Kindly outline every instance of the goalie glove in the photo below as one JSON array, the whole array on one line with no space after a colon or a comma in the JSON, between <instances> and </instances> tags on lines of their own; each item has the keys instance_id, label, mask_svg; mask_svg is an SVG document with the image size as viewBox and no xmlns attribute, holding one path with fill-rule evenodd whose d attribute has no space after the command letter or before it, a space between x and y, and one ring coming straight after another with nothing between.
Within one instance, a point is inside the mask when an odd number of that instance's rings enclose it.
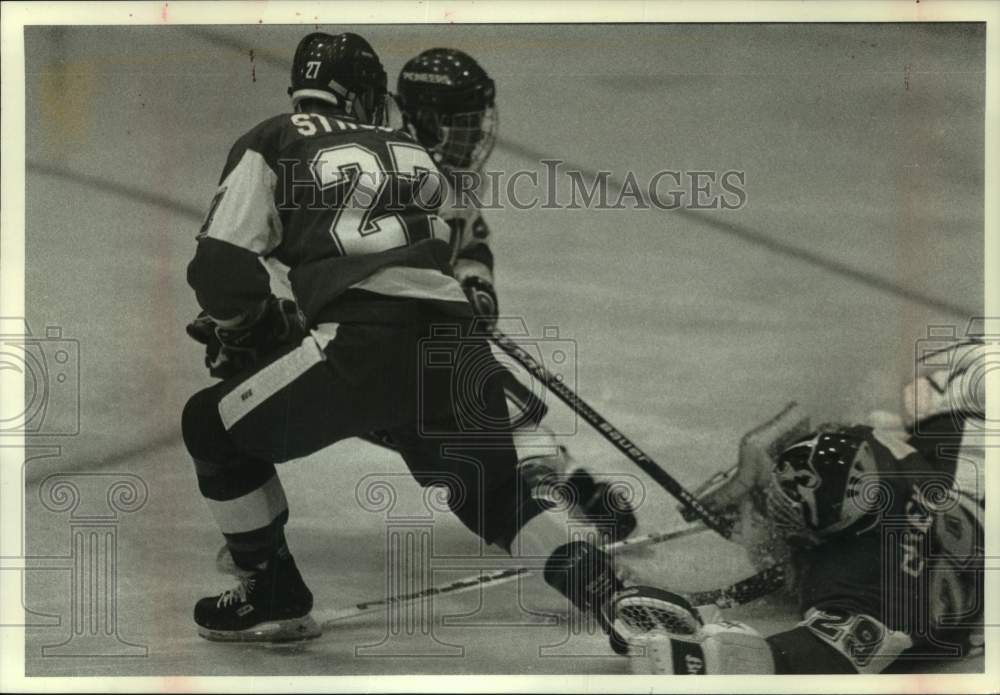
<instances>
[{"instance_id":1,"label":"goalie glove","mask_svg":"<svg viewBox=\"0 0 1000 695\"><path fill-rule=\"evenodd\" d=\"M745 434L740 441L737 464L729 469L718 472L695 490L695 495L701 503L735 524L745 512L742 508L749 502L755 512L763 514L765 510L763 492L767 485L773 468L781 452L795 441L807 435L811 431L809 417L797 403L791 401L779 414ZM694 521L698 518L690 509L684 507L679 510L686 521Z\"/></svg>"},{"instance_id":2,"label":"goalie glove","mask_svg":"<svg viewBox=\"0 0 1000 695\"><path fill-rule=\"evenodd\" d=\"M305 337L304 323L293 300L278 298L272 295L264 304L259 314L253 317L243 317L233 324L227 322L224 326L203 311L186 328L189 337L206 346L205 364L211 376L221 379L225 379L252 368L263 358L281 347L299 342Z\"/></svg>"}]
</instances>

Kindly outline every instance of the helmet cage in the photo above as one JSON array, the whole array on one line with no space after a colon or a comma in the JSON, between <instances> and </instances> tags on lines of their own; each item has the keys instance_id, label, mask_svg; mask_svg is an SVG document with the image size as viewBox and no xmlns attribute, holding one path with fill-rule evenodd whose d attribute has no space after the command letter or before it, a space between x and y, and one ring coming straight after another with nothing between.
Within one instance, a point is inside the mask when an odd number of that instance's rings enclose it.
<instances>
[{"instance_id":1,"label":"helmet cage","mask_svg":"<svg viewBox=\"0 0 1000 695\"><path fill-rule=\"evenodd\" d=\"M768 486L766 494L768 519L780 533L788 540L810 546L819 544L822 540L818 533L810 529L807 521L809 513L802 500L796 496L793 492L785 490L772 479L772 484Z\"/></svg>"},{"instance_id":2,"label":"helmet cage","mask_svg":"<svg viewBox=\"0 0 1000 695\"><path fill-rule=\"evenodd\" d=\"M397 80L397 98L404 122L445 172L481 170L493 149L496 139L498 120L495 102L496 84L472 57L457 49L435 48L423 52L405 64Z\"/></svg>"},{"instance_id":3,"label":"helmet cage","mask_svg":"<svg viewBox=\"0 0 1000 695\"><path fill-rule=\"evenodd\" d=\"M421 108L408 116L404 111L404 118L414 131L419 141L428 149L436 163L445 171L461 170L478 172L484 166L494 147L499 123L498 112L495 105L490 105L480 110L456 113L443 113L431 108Z\"/></svg>"},{"instance_id":4,"label":"helmet cage","mask_svg":"<svg viewBox=\"0 0 1000 695\"><path fill-rule=\"evenodd\" d=\"M826 538L853 525L869 514L870 495L862 489L874 466L874 459L869 444L864 440L843 432L824 432L794 444L783 452L773 469L766 493L768 516L777 529L788 539L806 545L817 545Z\"/></svg>"}]
</instances>

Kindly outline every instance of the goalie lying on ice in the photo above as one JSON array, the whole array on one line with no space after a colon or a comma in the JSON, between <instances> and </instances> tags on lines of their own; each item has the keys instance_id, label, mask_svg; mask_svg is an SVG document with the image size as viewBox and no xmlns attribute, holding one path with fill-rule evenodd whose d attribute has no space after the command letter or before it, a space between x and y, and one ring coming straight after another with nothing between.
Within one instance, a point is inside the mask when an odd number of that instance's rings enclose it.
<instances>
[{"instance_id":1,"label":"goalie lying on ice","mask_svg":"<svg viewBox=\"0 0 1000 695\"><path fill-rule=\"evenodd\" d=\"M952 360L957 367L920 378L904 389L905 421L896 432L863 425L828 425L813 429L795 406L743 438L738 465L705 485L701 500L735 522L733 539L745 545L755 561L775 561L761 552L762 538L771 537L788 563L802 618L794 628L765 638L750 626L728 621L704 622L700 613L680 597L674 597L673 631L657 630L643 637L644 650L635 650L631 658L634 671L646 673L879 673L898 659L961 658L982 639L980 624L983 601L984 500L954 482L964 430L971 420L985 417L983 382L973 383L974 362L984 360L982 345L965 345L963 359Z\"/></svg>"}]
</instances>

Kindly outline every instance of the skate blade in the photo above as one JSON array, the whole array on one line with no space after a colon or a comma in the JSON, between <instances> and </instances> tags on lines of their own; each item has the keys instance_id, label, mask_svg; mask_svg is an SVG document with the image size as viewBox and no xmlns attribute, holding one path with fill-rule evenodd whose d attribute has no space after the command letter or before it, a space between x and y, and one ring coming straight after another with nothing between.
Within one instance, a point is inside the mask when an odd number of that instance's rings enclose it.
<instances>
[{"instance_id":1,"label":"skate blade","mask_svg":"<svg viewBox=\"0 0 1000 695\"><path fill-rule=\"evenodd\" d=\"M322 630L311 615L300 618L265 622L247 629L231 631L206 628L199 625L198 630L199 636L209 641L224 642L259 642L268 643L291 642L314 639L322 636Z\"/></svg>"}]
</instances>

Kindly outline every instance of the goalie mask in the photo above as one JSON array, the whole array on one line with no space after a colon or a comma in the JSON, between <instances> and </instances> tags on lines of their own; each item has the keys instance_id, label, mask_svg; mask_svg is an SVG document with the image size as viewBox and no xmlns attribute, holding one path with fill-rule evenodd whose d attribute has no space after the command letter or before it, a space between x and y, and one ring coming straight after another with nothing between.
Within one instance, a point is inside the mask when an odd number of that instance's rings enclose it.
<instances>
[{"instance_id":1,"label":"goalie mask","mask_svg":"<svg viewBox=\"0 0 1000 695\"><path fill-rule=\"evenodd\" d=\"M369 43L359 35L351 33L332 35L320 32L314 32L304 37L299 43L294 55L291 73L291 85L288 89L294 107L307 100L322 101L336 106L346 114L354 116L363 123L374 125L385 125L387 118L387 77L379 58Z\"/></svg>"},{"instance_id":2,"label":"goalie mask","mask_svg":"<svg viewBox=\"0 0 1000 695\"><path fill-rule=\"evenodd\" d=\"M405 64L398 78L397 96L404 122L444 171L479 171L493 149L498 121L495 103L495 86L493 81L476 61L463 52L451 49L436 48L425 51Z\"/></svg>"},{"instance_id":3,"label":"goalie mask","mask_svg":"<svg viewBox=\"0 0 1000 695\"><path fill-rule=\"evenodd\" d=\"M871 501L862 489L866 479L870 481L877 473L876 463L870 446L860 431L839 430L816 432L790 446L781 453L773 470L767 492L768 517L789 541L802 545L812 546L820 544L828 537L853 525L869 515Z\"/></svg>"}]
</instances>

